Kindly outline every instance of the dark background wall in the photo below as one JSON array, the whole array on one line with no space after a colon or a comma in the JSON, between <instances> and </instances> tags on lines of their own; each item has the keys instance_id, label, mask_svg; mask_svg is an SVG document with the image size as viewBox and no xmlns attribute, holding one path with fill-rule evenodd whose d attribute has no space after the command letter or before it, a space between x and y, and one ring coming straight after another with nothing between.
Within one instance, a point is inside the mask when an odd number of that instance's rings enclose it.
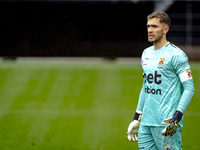
<instances>
[{"instance_id":1,"label":"dark background wall","mask_svg":"<svg viewBox=\"0 0 200 150\"><path fill-rule=\"evenodd\" d=\"M0 2L0 16L1 20L0 27L0 55L3 56L74 56L123 57L139 57L144 49L152 43L147 43L146 16L152 12L154 7L153 1L136 3L126 2L56 2L21 2ZM185 45L187 33L186 32L186 12L188 4L192 7L192 12L199 17L200 11L200 2L176 2L166 11L172 19L172 26L177 25L170 30L168 37L174 44ZM191 31L193 39L191 45L199 45L199 32L195 32ZM180 24L184 30L179 30L175 27ZM197 26L200 21L194 21L192 23ZM182 18L178 17L174 17L181 13Z\"/></svg>"}]
</instances>

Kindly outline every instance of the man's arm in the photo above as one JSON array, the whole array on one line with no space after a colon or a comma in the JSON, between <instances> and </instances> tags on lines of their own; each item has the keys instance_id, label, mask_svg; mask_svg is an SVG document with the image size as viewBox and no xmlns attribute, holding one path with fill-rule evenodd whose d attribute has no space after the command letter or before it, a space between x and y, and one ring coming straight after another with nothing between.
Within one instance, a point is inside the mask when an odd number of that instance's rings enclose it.
<instances>
[{"instance_id":1,"label":"man's arm","mask_svg":"<svg viewBox=\"0 0 200 150\"><path fill-rule=\"evenodd\" d=\"M138 132L140 125L142 115L143 111L144 104L145 100L145 91L144 91L145 89L143 84L141 91L140 92L137 108L135 114L133 118L133 120L129 125L127 133L128 135L128 140L131 141L138 141ZM143 58L142 60L143 55L142 53L141 61L141 65L143 65Z\"/></svg>"},{"instance_id":2,"label":"man's arm","mask_svg":"<svg viewBox=\"0 0 200 150\"><path fill-rule=\"evenodd\" d=\"M187 73L187 71L185 71L179 74L179 77L182 83L184 90L179 103L177 110L182 111L180 112L184 113L188 106L194 94L194 85L193 80L191 75L190 76L187 74L191 74L191 72L189 68L188 71L189 69L190 73Z\"/></svg>"},{"instance_id":3,"label":"man's arm","mask_svg":"<svg viewBox=\"0 0 200 150\"><path fill-rule=\"evenodd\" d=\"M166 119L161 123L165 125L165 124L170 123L162 132L162 134L166 136L171 137L175 134L178 126L178 124L181 119L183 115L183 114L187 108L194 94L194 85L190 69L187 70L179 74L179 77L182 83L184 90L178 105L177 111L175 112L174 116Z\"/></svg>"}]
</instances>

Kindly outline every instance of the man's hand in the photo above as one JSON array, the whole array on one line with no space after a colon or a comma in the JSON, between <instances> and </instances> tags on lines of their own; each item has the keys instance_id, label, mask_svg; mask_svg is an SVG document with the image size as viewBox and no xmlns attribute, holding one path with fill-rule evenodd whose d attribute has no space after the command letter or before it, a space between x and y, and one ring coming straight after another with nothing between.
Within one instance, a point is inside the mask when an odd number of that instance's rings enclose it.
<instances>
[{"instance_id":1,"label":"man's hand","mask_svg":"<svg viewBox=\"0 0 200 150\"><path fill-rule=\"evenodd\" d=\"M133 121L129 124L128 131L127 132L128 136L127 136L129 141L134 141L132 142L138 141L138 132L140 125L141 117L142 115L137 113L136 111Z\"/></svg>"},{"instance_id":2,"label":"man's hand","mask_svg":"<svg viewBox=\"0 0 200 150\"><path fill-rule=\"evenodd\" d=\"M174 115L173 117L168 118L164 120L163 120L162 124L164 125L168 123L170 124L163 130L162 129L162 133L164 136L168 136L170 138L176 133L179 121L180 121L183 115L183 114L182 112L177 110Z\"/></svg>"}]
</instances>

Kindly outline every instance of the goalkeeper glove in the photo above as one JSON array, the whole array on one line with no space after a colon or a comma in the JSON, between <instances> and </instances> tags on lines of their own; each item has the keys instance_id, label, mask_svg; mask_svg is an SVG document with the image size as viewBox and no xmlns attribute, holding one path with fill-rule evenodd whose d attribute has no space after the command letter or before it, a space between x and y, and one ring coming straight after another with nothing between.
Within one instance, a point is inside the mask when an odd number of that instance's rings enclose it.
<instances>
[{"instance_id":1,"label":"goalkeeper glove","mask_svg":"<svg viewBox=\"0 0 200 150\"><path fill-rule=\"evenodd\" d=\"M164 125L168 123L170 124L163 130L162 129L162 133L164 136L168 136L170 138L176 133L179 121L180 121L183 115L183 114L182 112L177 110L174 115L173 117L168 118L164 120L163 120L162 124Z\"/></svg>"},{"instance_id":2,"label":"goalkeeper glove","mask_svg":"<svg viewBox=\"0 0 200 150\"><path fill-rule=\"evenodd\" d=\"M137 113L137 111L134 116L133 120L129 125L127 133L129 135L127 136L129 141L134 141L132 142L138 141L138 132L140 125L141 117L142 115Z\"/></svg>"}]
</instances>

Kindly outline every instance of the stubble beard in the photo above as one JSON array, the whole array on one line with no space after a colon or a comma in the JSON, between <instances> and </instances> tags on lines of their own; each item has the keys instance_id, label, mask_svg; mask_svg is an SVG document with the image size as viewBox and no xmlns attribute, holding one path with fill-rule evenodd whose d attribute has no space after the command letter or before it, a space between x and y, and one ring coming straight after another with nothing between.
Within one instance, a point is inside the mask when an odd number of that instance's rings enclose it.
<instances>
[{"instance_id":1,"label":"stubble beard","mask_svg":"<svg viewBox=\"0 0 200 150\"><path fill-rule=\"evenodd\" d=\"M154 43L154 44L161 40L163 37L163 35L159 35L159 36L154 39L156 40L150 40L150 39L147 41Z\"/></svg>"}]
</instances>

